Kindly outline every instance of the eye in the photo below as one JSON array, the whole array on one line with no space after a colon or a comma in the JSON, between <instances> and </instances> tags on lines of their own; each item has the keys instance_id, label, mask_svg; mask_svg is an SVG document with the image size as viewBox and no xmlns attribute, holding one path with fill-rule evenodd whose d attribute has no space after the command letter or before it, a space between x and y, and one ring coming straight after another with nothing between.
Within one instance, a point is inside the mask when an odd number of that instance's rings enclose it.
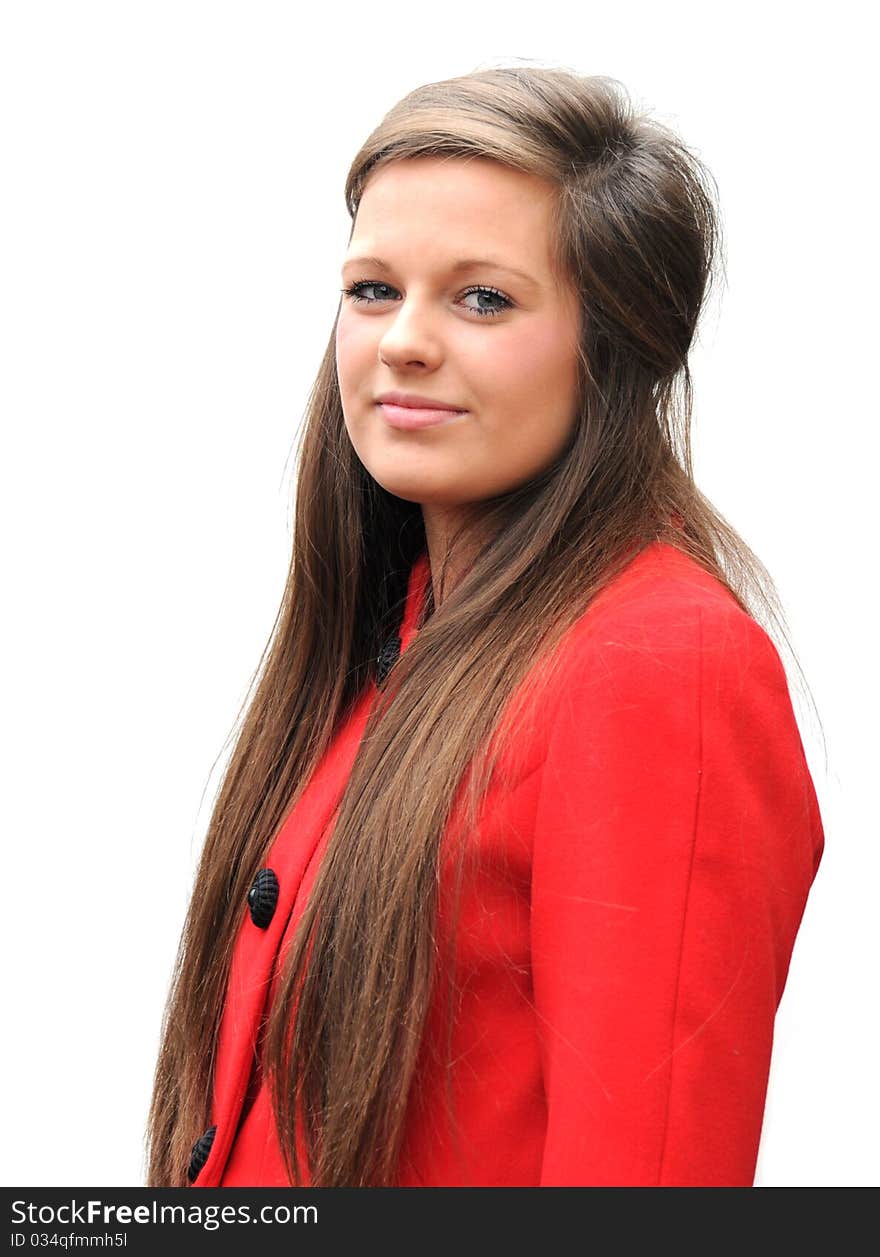
<instances>
[{"instance_id":1,"label":"eye","mask_svg":"<svg viewBox=\"0 0 880 1257\"><path fill-rule=\"evenodd\" d=\"M378 281L360 280L340 291L353 302L370 305L380 301L389 299L387 295L398 291L391 286ZM486 286L474 286L461 293L462 298L473 295L481 297L486 296L501 304L495 307L469 305L464 307L480 317L495 316L514 306L513 302L497 289ZM385 295L373 296L365 296L365 291L371 289L379 292Z\"/></svg>"},{"instance_id":2,"label":"eye","mask_svg":"<svg viewBox=\"0 0 880 1257\"><path fill-rule=\"evenodd\" d=\"M486 295L491 299L503 303L496 308L476 307L466 307L473 308L479 315L490 315L499 314L513 305L512 301L496 289L483 286L475 286L463 292L462 297L473 295L481 296Z\"/></svg>"},{"instance_id":3,"label":"eye","mask_svg":"<svg viewBox=\"0 0 880 1257\"><path fill-rule=\"evenodd\" d=\"M371 304L376 300L382 300L383 298L368 297L364 295L364 291L370 288L391 291L390 286L381 283L377 281L372 281L362 280L354 283L348 287L342 289L342 293L347 296L354 302L359 302Z\"/></svg>"}]
</instances>

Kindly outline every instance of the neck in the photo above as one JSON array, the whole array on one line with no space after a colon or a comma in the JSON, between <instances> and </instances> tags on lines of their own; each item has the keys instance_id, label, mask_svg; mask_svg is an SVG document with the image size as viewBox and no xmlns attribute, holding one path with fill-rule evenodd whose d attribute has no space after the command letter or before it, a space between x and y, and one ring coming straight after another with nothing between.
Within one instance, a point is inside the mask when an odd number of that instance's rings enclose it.
<instances>
[{"instance_id":1,"label":"neck","mask_svg":"<svg viewBox=\"0 0 880 1257\"><path fill-rule=\"evenodd\" d=\"M479 547L479 542L476 537L462 533L466 521L463 513L452 508L423 505L422 510L424 519L427 548L431 571L431 581L434 609L438 608L446 597L452 592L471 565Z\"/></svg>"}]
</instances>

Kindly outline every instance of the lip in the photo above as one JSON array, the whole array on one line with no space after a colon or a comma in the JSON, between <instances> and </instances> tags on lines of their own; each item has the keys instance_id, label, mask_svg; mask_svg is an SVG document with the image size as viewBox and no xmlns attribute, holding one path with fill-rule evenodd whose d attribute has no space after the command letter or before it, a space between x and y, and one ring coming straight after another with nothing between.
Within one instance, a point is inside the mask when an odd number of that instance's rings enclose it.
<instances>
[{"instance_id":1,"label":"lip","mask_svg":"<svg viewBox=\"0 0 880 1257\"><path fill-rule=\"evenodd\" d=\"M377 400L377 405L387 423L392 427L405 430L413 430L441 425L455 420L467 414L467 410L462 410L424 398L398 393L390 393Z\"/></svg>"},{"instance_id":2,"label":"lip","mask_svg":"<svg viewBox=\"0 0 880 1257\"><path fill-rule=\"evenodd\" d=\"M403 407L412 409L441 410L447 410L462 413L462 409L435 398L393 390L382 394L375 400L381 404L389 404L396 407Z\"/></svg>"},{"instance_id":3,"label":"lip","mask_svg":"<svg viewBox=\"0 0 880 1257\"><path fill-rule=\"evenodd\" d=\"M441 410L398 406L380 402L378 406L385 420L391 427L407 430L413 430L442 425L463 417L469 412L446 409Z\"/></svg>"}]
</instances>

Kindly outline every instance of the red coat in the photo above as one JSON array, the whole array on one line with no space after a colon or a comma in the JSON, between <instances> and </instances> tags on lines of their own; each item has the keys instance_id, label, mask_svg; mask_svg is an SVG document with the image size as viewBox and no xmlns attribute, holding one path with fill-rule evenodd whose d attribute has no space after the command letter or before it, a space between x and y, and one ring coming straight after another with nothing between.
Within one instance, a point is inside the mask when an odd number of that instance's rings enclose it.
<instances>
[{"instance_id":1,"label":"red coat","mask_svg":"<svg viewBox=\"0 0 880 1257\"><path fill-rule=\"evenodd\" d=\"M490 790L474 840L487 856L463 900L457 937L457 984L466 989L452 1047L460 1141L457 1147L448 1129L443 1072L427 1053L414 1090L399 1181L400 1186L752 1185L768 1081L774 1021L807 897L824 847L822 823L782 665L770 638L715 579L669 545L657 542L638 555L576 623L562 644L564 662L541 701L544 717L517 735L518 780ZM216 1060L210 1150L195 1182L199 1186L288 1186L254 1047L279 947L288 941L305 903L326 838L318 839L339 798L376 691L372 684L322 760L305 794L280 828L266 862L278 878L278 901L268 927L258 928L243 903ZM411 641L430 571L426 552L413 566L400 634L404 651ZM443 1034L439 1004L429 1017L427 1036ZM451 904L441 884L440 931Z\"/></svg>"}]
</instances>

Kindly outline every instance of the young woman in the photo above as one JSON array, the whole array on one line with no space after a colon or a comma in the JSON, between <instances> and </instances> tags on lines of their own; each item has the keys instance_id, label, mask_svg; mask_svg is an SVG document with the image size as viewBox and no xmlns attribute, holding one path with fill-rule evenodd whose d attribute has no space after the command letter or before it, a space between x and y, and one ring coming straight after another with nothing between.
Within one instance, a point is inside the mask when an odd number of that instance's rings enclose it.
<instances>
[{"instance_id":1,"label":"young woman","mask_svg":"<svg viewBox=\"0 0 880 1257\"><path fill-rule=\"evenodd\" d=\"M720 239L705 169L673 133L636 112L616 81L557 69L494 68L418 88L392 109L357 154L345 187L353 228L342 270L343 300L311 399L300 451L293 558L281 608L211 819L170 996L150 1118L149 1185L750 1185L754 1178L777 1009L802 914L824 845L821 820L780 657L757 611L779 618L772 583L756 557L695 486L691 467L689 354Z\"/></svg>"}]
</instances>

